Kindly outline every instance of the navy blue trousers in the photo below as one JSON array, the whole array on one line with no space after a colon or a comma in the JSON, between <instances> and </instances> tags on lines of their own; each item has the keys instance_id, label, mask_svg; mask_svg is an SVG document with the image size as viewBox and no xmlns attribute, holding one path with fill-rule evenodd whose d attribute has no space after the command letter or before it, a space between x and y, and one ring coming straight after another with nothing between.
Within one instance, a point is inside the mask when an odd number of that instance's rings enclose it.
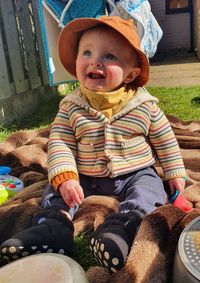
<instances>
[{"instance_id":1,"label":"navy blue trousers","mask_svg":"<svg viewBox=\"0 0 200 283\"><path fill-rule=\"evenodd\" d=\"M97 195L114 196L118 197L119 203L118 212L125 213L134 210L138 210L145 214L149 214L157 208L165 203L167 199L167 195L164 189L163 183L161 179L157 174L153 167L148 167L140 170L119 176L115 178L105 177L100 178L87 176L80 174L79 176L80 180L80 184L83 189L85 197L93 195ZM68 207L63 200L61 195L60 195L59 191L55 191L51 185L48 185L45 191L43 200L42 205L44 207L55 207L59 209L63 209L69 212L73 218L74 214L77 210L78 206L71 208Z\"/></svg>"}]
</instances>

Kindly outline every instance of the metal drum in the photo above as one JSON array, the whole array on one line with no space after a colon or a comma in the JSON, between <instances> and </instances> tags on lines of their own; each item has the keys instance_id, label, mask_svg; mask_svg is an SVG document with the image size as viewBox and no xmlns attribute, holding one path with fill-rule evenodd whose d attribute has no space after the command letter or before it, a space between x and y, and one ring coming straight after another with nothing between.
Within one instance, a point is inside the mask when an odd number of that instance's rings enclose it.
<instances>
[{"instance_id":1,"label":"metal drum","mask_svg":"<svg viewBox=\"0 0 200 283\"><path fill-rule=\"evenodd\" d=\"M182 232L180 236L174 262L173 279L173 283L195 283L200 282L200 216L199 216L188 224Z\"/></svg>"}]
</instances>

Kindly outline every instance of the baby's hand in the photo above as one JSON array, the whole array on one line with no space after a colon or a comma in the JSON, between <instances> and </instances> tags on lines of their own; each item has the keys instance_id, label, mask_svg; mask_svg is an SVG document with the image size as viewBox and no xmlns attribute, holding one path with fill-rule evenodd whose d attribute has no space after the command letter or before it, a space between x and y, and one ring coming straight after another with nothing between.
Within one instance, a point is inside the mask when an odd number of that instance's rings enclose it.
<instances>
[{"instance_id":1,"label":"baby's hand","mask_svg":"<svg viewBox=\"0 0 200 283\"><path fill-rule=\"evenodd\" d=\"M171 193L172 194L176 191L174 190L179 190L177 191L182 192L184 190L185 186L185 182L184 178L176 178L169 180L169 185Z\"/></svg>"},{"instance_id":2,"label":"baby's hand","mask_svg":"<svg viewBox=\"0 0 200 283\"><path fill-rule=\"evenodd\" d=\"M60 185L59 190L66 204L70 207L74 207L74 202L75 202L79 205L81 204L84 198L84 196L82 188L78 182L74 179L71 179L67 181Z\"/></svg>"}]
</instances>

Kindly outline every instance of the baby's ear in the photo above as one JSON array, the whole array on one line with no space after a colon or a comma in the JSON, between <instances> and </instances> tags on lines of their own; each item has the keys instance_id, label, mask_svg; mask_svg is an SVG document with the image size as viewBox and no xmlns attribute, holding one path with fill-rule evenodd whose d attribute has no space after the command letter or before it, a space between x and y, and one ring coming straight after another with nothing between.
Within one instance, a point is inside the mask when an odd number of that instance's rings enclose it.
<instances>
[{"instance_id":1,"label":"baby's ear","mask_svg":"<svg viewBox=\"0 0 200 283\"><path fill-rule=\"evenodd\" d=\"M131 70L127 76L124 81L125 84L126 82L126 84L131 82L134 81L135 78L140 74L141 70L140 68L135 68L131 69Z\"/></svg>"}]
</instances>

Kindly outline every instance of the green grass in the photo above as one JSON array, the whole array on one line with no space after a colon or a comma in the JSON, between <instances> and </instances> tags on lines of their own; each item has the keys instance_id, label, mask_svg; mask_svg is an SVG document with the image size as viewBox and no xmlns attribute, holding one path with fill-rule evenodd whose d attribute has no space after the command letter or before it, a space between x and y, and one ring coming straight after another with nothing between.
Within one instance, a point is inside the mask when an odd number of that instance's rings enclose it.
<instances>
[{"instance_id":1,"label":"green grass","mask_svg":"<svg viewBox=\"0 0 200 283\"><path fill-rule=\"evenodd\" d=\"M0 141L2 141L12 133L12 132L11 128L6 128L2 126L4 125L0 125Z\"/></svg>"},{"instance_id":2,"label":"green grass","mask_svg":"<svg viewBox=\"0 0 200 283\"><path fill-rule=\"evenodd\" d=\"M180 118L184 120L191 120L200 118L200 86L198 87L181 87L173 88L159 87L161 88L149 87L147 88L150 93L155 96L159 99L159 105L166 114L170 114ZM58 109L58 105L63 96L71 92L74 88L78 86L78 82L73 84L69 84L67 89L61 91L61 95L52 96L48 99L41 99L40 106L33 115L26 118L20 123L11 125L13 127L5 127L1 126L1 131L6 133L18 129L31 129L35 127L43 127L50 123L55 115Z\"/></svg>"},{"instance_id":3,"label":"green grass","mask_svg":"<svg viewBox=\"0 0 200 283\"><path fill-rule=\"evenodd\" d=\"M200 87L168 88L155 88L149 87L148 89L151 94L155 96L159 99L159 107L163 110L165 114L170 114L185 121L195 120L199 120L200 118Z\"/></svg>"},{"instance_id":4,"label":"green grass","mask_svg":"<svg viewBox=\"0 0 200 283\"><path fill-rule=\"evenodd\" d=\"M78 83L68 83L66 89L59 92L61 93L57 95L53 95L47 98L41 98L40 101L39 106L33 114L25 118L23 118L23 120L18 122L14 122L11 126L5 126L0 124L0 141L2 141L6 138L12 133L19 130L31 130L41 128L43 128L49 125L53 120L54 119L57 112L58 111L59 103L63 97L65 95L73 91L78 85Z\"/></svg>"},{"instance_id":5,"label":"green grass","mask_svg":"<svg viewBox=\"0 0 200 283\"><path fill-rule=\"evenodd\" d=\"M73 258L86 270L91 266L97 265L97 263L94 259L89 248L89 245L88 236L83 234L78 237L75 238L74 249L74 256Z\"/></svg>"},{"instance_id":6,"label":"green grass","mask_svg":"<svg viewBox=\"0 0 200 283\"><path fill-rule=\"evenodd\" d=\"M156 96L159 100L159 106L166 114L170 114L185 121L196 120L200 119L200 86L198 87L166 88L155 88L151 87L147 88L152 95ZM62 91L61 95L52 96L48 99L41 99L40 106L33 115L30 116L17 123L13 123L13 125L9 127L5 127L4 125L0 125L0 141L4 140L7 137L14 131L30 129L41 128L45 127L50 124L53 120L58 110L58 105L64 94L71 92L78 84L69 84L66 91Z\"/></svg>"},{"instance_id":7,"label":"green grass","mask_svg":"<svg viewBox=\"0 0 200 283\"><path fill-rule=\"evenodd\" d=\"M62 97L58 95L54 95L47 99L41 98L40 101L40 105L36 111L32 115L25 118L22 121L18 122L14 122L11 126L7 127L2 125L0 125L0 141L4 140L7 137L12 133L19 130L30 130L34 129L43 128L50 124L53 120L58 110L58 106L60 101Z\"/></svg>"}]
</instances>

